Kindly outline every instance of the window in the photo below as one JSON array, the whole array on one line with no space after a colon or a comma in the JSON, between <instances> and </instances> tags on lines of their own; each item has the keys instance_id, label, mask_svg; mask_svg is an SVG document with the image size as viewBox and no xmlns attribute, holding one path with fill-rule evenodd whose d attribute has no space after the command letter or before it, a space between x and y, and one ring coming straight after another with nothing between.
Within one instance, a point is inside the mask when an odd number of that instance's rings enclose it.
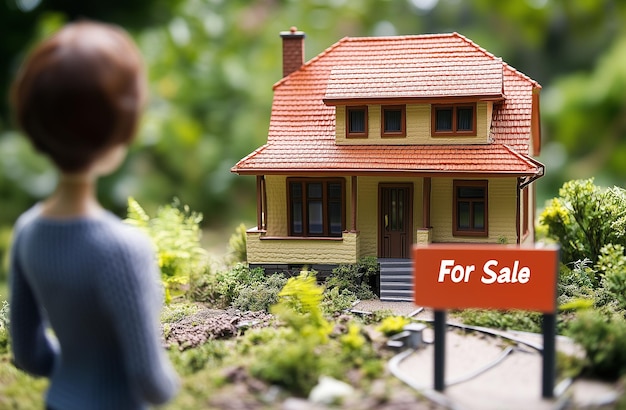
<instances>
[{"instance_id":1,"label":"window","mask_svg":"<svg viewBox=\"0 0 626 410\"><path fill-rule=\"evenodd\" d=\"M433 105L432 112L432 125L433 135L449 136L460 135L476 135L475 122L476 124L476 114L475 104L467 105Z\"/></svg>"},{"instance_id":2,"label":"window","mask_svg":"<svg viewBox=\"0 0 626 410\"><path fill-rule=\"evenodd\" d=\"M459 181L457 180L453 182L453 234L457 236L487 236L488 232L487 181Z\"/></svg>"},{"instance_id":3,"label":"window","mask_svg":"<svg viewBox=\"0 0 626 410\"><path fill-rule=\"evenodd\" d=\"M405 128L405 105L400 106L381 106L381 135L384 137L403 137L406 135Z\"/></svg>"},{"instance_id":4,"label":"window","mask_svg":"<svg viewBox=\"0 0 626 410\"><path fill-rule=\"evenodd\" d=\"M361 106L357 107L346 107L346 137L357 137L366 138L368 135L368 113L367 106Z\"/></svg>"},{"instance_id":5,"label":"window","mask_svg":"<svg viewBox=\"0 0 626 410\"><path fill-rule=\"evenodd\" d=\"M341 237L344 226L345 215L344 204L344 181L340 179L297 179L289 178L288 184L289 228L289 236Z\"/></svg>"}]
</instances>

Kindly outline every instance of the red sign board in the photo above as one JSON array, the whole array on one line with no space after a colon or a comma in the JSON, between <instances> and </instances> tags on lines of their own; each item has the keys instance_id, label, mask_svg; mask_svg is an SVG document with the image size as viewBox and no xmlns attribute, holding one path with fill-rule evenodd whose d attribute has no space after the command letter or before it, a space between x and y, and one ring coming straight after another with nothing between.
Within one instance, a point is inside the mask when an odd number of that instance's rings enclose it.
<instances>
[{"instance_id":1,"label":"red sign board","mask_svg":"<svg viewBox=\"0 0 626 410\"><path fill-rule=\"evenodd\" d=\"M435 245L415 247L413 253L414 277L414 300L417 305L443 310L448 309L476 308L497 309L516 309L552 313L556 313L556 289L559 254L558 247L529 248L500 245Z\"/></svg>"}]
</instances>

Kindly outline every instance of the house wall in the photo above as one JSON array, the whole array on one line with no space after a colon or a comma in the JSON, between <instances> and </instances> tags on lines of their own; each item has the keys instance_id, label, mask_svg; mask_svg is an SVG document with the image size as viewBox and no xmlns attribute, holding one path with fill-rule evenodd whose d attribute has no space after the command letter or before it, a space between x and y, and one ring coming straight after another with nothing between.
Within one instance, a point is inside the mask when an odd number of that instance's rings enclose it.
<instances>
[{"instance_id":1,"label":"house wall","mask_svg":"<svg viewBox=\"0 0 626 410\"><path fill-rule=\"evenodd\" d=\"M417 241L417 231L423 227L423 178L379 177L358 177L357 232L344 232L342 238L288 238L286 176L266 176L267 208L267 232L252 230L248 232L248 262L254 264L273 264L354 263L361 257L378 255L378 191L380 183L411 183L413 187L413 242ZM431 178L431 238L433 242L506 243L513 244L517 243L516 216L518 203L516 178L503 178L490 178L488 188L488 211L489 237L456 237L452 235L453 178ZM351 228L351 178L346 178L346 230ZM532 229L535 203L531 202L529 219L531 227L530 232L522 241L532 243L534 236ZM535 194L531 191L529 197Z\"/></svg>"},{"instance_id":2,"label":"house wall","mask_svg":"<svg viewBox=\"0 0 626 410\"><path fill-rule=\"evenodd\" d=\"M329 264L356 263L359 253L359 234L352 232L344 232L342 238L332 239L269 237L258 231L250 230L247 234L247 252L249 264L278 265L306 264L310 265L319 264Z\"/></svg>"},{"instance_id":3,"label":"house wall","mask_svg":"<svg viewBox=\"0 0 626 410\"><path fill-rule=\"evenodd\" d=\"M414 145L439 144L443 145L454 144L483 144L488 142L492 116L493 103L489 102L478 102L476 110L477 136L431 137L431 104L406 104L406 137L388 138L381 138L381 105L368 105L368 138L346 138L346 106L336 106L336 142L340 145L360 145L364 144L387 145Z\"/></svg>"},{"instance_id":4,"label":"house wall","mask_svg":"<svg viewBox=\"0 0 626 410\"><path fill-rule=\"evenodd\" d=\"M517 231L516 222L518 201L517 200L517 178L489 178L488 189L488 237L465 237L453 236L452 231L453 199L453 178L433 178L431 188L431 224L433 228L432 235L433 242L497 243L504 242L511 244L517 243Z\"/></svg>"}]
</instances>

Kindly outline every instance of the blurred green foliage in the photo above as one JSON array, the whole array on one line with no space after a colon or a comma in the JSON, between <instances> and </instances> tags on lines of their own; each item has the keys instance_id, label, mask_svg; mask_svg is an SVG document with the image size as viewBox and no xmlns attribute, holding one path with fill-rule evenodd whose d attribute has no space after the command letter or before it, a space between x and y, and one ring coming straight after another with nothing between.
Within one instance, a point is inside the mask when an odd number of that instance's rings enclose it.
<instances>
[{"instance_id":1,"label":"blurred green foliage","mask_svg":"<svg viewBox=\"0 0 626 410\"><path fill-rule=\"evenodd\" d=\"M294 25L306 32L306 60L315 56L344 36L411 34L458 31L543 85L542 99L544 148L540 160L547 164L548 174L539 181L540 198L553 197L564 180L594 176L605 185L621 184L626 174L626 116L625 71L626 47L626 3L616 0L538 0L512 1L490 0L225 0L112 0L104 3L78 0L7 0L0 3L0 92L4 95L26 51L37 41L55 30L68 20L85 17L122 24L134 35L146 59L149 73L151 97L139 136L121 170L102 180L98 191L103 204L121 215L125 213L126 199L131 194L151 212L174 196L205 215L204 224L230 227L254 221L254 179L229 173L233 164L266 141L272 97L272 85L281 77L281 41L277 33ZM5 97L0 100L0 226L12 223L20 212L53 190L56 178L48 162L34 153L12 128Z\"/></svg>"}]
</instances>

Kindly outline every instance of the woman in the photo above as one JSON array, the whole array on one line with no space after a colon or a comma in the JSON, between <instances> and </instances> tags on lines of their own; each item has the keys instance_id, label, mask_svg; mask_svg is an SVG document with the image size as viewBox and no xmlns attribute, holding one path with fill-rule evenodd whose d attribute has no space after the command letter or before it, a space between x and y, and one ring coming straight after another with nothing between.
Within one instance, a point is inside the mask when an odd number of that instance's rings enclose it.
<instances>
[{"instance_id":1,"label":"woman","mask_svg":"<svg viewBox=\"0 0 626 410\"><path fill-rule=\"evenodd\" d=\"M100 206L96 197L96 179L115 170L120 164L135 133L145 95L145 76L139 52L125 32L113 26L91 22L78 22L67 26L35 48L25 62L13 85L11 98L16 121L37 150L49 157L59 170L58 186L52 195L23 214L16 223L10 265L10 327L15 364L27 372L51 378L45 404L51 409L139 409L170 400L178 389L178 379L161 345L158 321L162 300L154 251L149 239ZM50 337L49 326L57 338Z\"/></svg>"}]
</instances>

